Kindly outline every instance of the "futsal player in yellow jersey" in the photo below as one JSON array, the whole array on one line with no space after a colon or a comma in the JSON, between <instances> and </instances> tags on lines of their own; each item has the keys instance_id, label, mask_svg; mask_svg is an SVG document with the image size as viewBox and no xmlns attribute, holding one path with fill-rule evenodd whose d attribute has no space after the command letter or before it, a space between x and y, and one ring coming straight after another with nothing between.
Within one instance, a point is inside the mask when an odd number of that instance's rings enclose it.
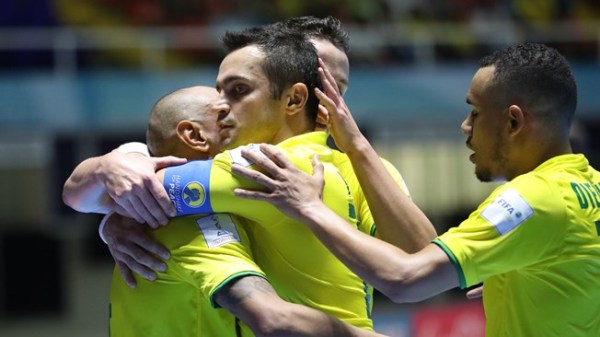
<instances>
[{"instance_id":1,"label":"futsal player in yellow jersey","mask_svg":"<svg viewBox=\"0 0 600 337\"><path fill-rule=\"evenodd\" d=\"M590 166L584 155L572 153L569 141L569 131L577 100L576 84L567 61L556 50L540 44L524 43L500 50L483 59L467 93L467 102L473 109L460 128L468 136L467 145L474 152L470 158L475 165L476 176L482 181L505 180L463 223L443 234L422 250L411 254L352 229L320 201L318 192L322 185L318 162L313 178L297 170L273 146L261 145L262 157L250 152L242 153L265 170L265 174L235 166L234 173L266 185L267 191L238 190L236 194L250 199L270 201L287 214L303 222L351 269L393 300L399 302L419 301L451 288L471 286L483 281L483 298L486 315L486 337L589 337L598 336L600 327L600 173ZM380 203L396 221L416 226L429 220L391 181L374 150L360 132L323 64L322 78L325 92L317 94L329 112L330 128L338 146L347 153L370 203Z\"/></svg>"},{"instance_id":2,"label":"futsal player in yellow jersey","mask_svg":"<svg viewBox=\"0 0 600 337\"><path fill-rule=\"evenodd\" d=\"M256 262L266 274L270 282L284 300L306 305L317 309L358 327L372 329L370 317L371 301L367 285L329 252L307 228L291 219L269 204L236 198L233 189L254 186L231 175L231 164L246 166L250 165L240 154L241 148L220 153L212 160L191 162L184 165L167 168L164 173L164 184L176 207L179 215L193 214L228 213L244 218L244 226L253 243L252 250ZM322 158L331 157L332 150L326 144L327 133L323 132L314 132L295 136L280 143L276 146L284 151L296 166L307 171L311 169L312 157L316 154L321 154ZM326 185L323 194L323 200L331 209L357 228L355 210L349 188L337 169L329 162L325 171ZM225 276L223 281L233 277Z\"/></svg>"},{"instance_id":3,"label":"futsal player in yellow jersey","mask_svg":"<svg viewBox=\"0 0 600 337\"><path fill-rule=\"evenodd\" d=\"M498 188L462 223L433 241L446 252L456 267L462 289L484 281L484 303L486 315L486 335L491 336L596 336L600 330L600 286L597 282L600 278L600 173L588 165L587 159L581 154L568 154L549 159L529 173L520 176Z\"/></svg>"},{"instance_id":4,"label":"futsal player in yellow jersey","mask_svg":"<svg viewBox=\"0 0 600 337\"><path fill-rule=\"evenodd\" d=\"M138 280L136 289L132 289L123 282L116 268L111 285L110 332L112 336L252 336L252 331L228 311L220 308L213 296L218 292L221 300L244 280L265 278L264 273L254 262L245 230L242 219L228 214L174 217L167 226L149 232L155 240L160 241L171 253L166 273L157 273L157 279L152 282L142 279ZM191 158L207 158L216 151L208 144L217 141L218 137L211 136L211 123L215 123L216 113L210 111L210 104L216 93L213 88L195 87L178 90L162 98L152 110L149 125L148 139L149 149L158 156L169 152ZM287 322L274 323L287 327L280 332L289 335L303 330L311 335L316 334L330 335L332 333L309 325L330 324L327 320L318 322L324 316L311 316L310 310L281 302L274 306L279 297L265 287L269 284L254 282L263 289L252 293L252 302L263 302L260 307L275 310L305 327L297 330ZM363 335L347 326L339 326L334 335ZM348 213L352 208L350 199L341 204ZM296 146L306 146L304 152L313 150L303 142L292 142ZM114 215L104 220L115 221L123 226L124 219L116 219ZM338 190L347 198L349 194L344 186L338 186ZM130 228L140 228L139 224L131 219ZM320 137L310 137L309 140L320 139L324 142L325 138L319 132ZM262 325L262 321L252 320L253 326ZM240 304L236 310L247 316ZM261 314L275 318L270 311ZM343 183L336 172L334 177Z\"/></svg>"},{"instance_id":5,"label":"futsal player in yellow jersey","mask_svg":"<svg viewBox=\"0 0 600 337\"><path fill-rule=\"evenodd\" d=\"M221 130L220 134L222 142L233 149L245 139L253 139L258 134L261 140L271 136L274 143L291 139L294 134L314 128L315 117L307 117L307 95L312 96L304 83L295 83L289 84L287 76L313 76L316 80L316 55L308 55L314 48L302 35L292 33L269 36L255 37L257 41L234 48L222 63L217 82L224 98L219 104L219 113ZM366 299L366 287L362 281L340 264L338 260L325 250L309 231L299 226L311 238L314 245L331 256L324 258L322 263L328 266L324 280L331 278L333 287L339 287L332 282L339 282L350 286L342 291L350 296L342 297L345 303L336 305L342 310L328 310L359 326L370 328L371 322L368 316L369 304ZM342 178L337 171L332 176L332 186L336 185L336 180L342 183L338 192L342 195L335 195L328 200L337 205L344 214L349 214L351 198ZM288 43L294 44L295 54L305 58L303 68L286 64L286 69L292 69L286 73L261 71L262 67L273 66L271 62L296 61L289 57ZM200 184L192 184L184 187L185 195L180 196L193 207L201 204ZM279 94L272 94L273 86L269 86L270 79L265 74L278 76L277 89L283 91ZM239 277L234 280L228 278L227 288L237 286L246 277ZM222 290L218 290L214 296L214 303L223 305ZM247 36L230 35L228 39L240 40L245 43ZM170 180L169 188L177 188L178 180ZM212 163L198 161L186 165L209 165ZM228 309L237 315L239 311L237 306L229 306ZM216 163L221 163L227 153L215 158ZM335 269L330 260L343 267L342 271ZM360 296L360 307L354 304L356 295ZM317 103L314 97L312 111L316 114ZM209 198L217 186L210 186ZM216 179L215 182L228 182L228 179ZM271 53L277 54L278 59L273 61ZM310 326L305 324L306 330L320 325ZM250 127L250 125L260 125L261 129ZM326 134L320 133L324 144ZM353 335L358 335L358 329L354 328ZM293 322L281 321L285 326ZM270 218L262 219L270 224ZM225 172L225 178L232 176ZM306 160L310 160L311 156L306 155ZM314 86L316 82L307 82ZM231 189L228 195L234 195ZM357 289L348 289L357 285ZM376 335L372 333L359 335ZM310 161L304 166L309 167ZM265 61L267 54L269 62ZM301 145L306 146L305 140ZM235 154L235 150L228 153Z\"/></svg>"},{"instance_id":6,"label":"futsal player in yellow jersey","mask_svg":"<svg viewBox=\"0 0 600 337\"><path fill-rule=\"evenodd\" d=\"M110 335L115 337L122 336L194 336L253 336L252 332L226 309L214 309L208 294L212 293L234 278L253 276L264 278L264 274L253 261L247 235L235 217L225 214L209 216L190 216L171 219L169 225L147 232L170 250L171 257L167 262L167 272L158 274L156 281L139 280L136 289L131 289L123 280L115 266L110 289ZM199 86L177 90L161 98L154 106L150 115L147 138L149 146L137 149L142 152L150 150L157 155L173 154L193 159L207 159L217 153L219 137L216 133L216 112L211 110L211 105L219 94L212 88ZM139 229L140 223L114 214L102 221L115 221Z\"/></svg>"}]
</instances>

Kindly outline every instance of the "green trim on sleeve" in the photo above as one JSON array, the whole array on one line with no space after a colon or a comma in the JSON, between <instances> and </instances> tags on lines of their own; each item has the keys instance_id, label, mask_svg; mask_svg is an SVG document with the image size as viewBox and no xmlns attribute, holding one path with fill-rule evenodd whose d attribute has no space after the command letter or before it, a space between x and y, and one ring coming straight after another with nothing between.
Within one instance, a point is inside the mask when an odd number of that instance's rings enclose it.
<instances>
[{"instance_id":1,"label":"green trim on sleeve","mask_svg":"<svg viewBox=\"0 0 600 337\"><path fill-rule=\"evenodd\" d=\"M244 271L246 272L242 272L234 274L229 277L225 280L218 286L215 289L210 295L210 302L212 307L215 308L220 308L220 305L217 304L214 298L217 292L218 292L232 281L242 277L249 276L257 276L263 278L268 281L265 275L258 272L248 271Z\"/></svg>"},{"instance_id":2,"label":"green trim on sleeve","mask_svg":"<svg viewBox=\"0 0 600 337\"><path fill-rule=\"evenodd\" d=\"M369 234L371 235L369 236L375 237L376 235L377 227L375 223L372 226Z\"/></svg>"},{"instance_id":3,"label":"green trim on sleeve","mask_svg":"<svg viewBox=\"0 0 600 337\"><path fill-rule=\"evenodd\" d=\"M433 243L440 247L448 256L453 264L455 265L459 279L460 287L461 289L465 289L467 288L466 279L462 268L458 260L452 252L443 242L436 238L431 242Z\"/></svg>"}]
</instances>

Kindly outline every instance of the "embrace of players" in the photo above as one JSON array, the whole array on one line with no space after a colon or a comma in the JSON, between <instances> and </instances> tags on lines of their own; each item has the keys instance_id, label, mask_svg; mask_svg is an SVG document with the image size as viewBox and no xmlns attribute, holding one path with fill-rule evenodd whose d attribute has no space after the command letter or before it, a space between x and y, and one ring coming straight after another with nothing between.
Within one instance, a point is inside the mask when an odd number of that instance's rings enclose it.
<instances>
[{"instance_id":1,"label":"embrace of players","mask_svg":"<svg viewBox=\"0 0 600 337\"><path fill-rule=\"evenodd\" d=\"M432 224L411 200L400 173L385 159L380 158L358 128L342 96L349 84L348 39L337 19L305 17L225 34L223 41L228 53L220 64L215 90L207 87L184 88L164 96L152 107L145 144L126 144L108 154L83 161L64 184L63 200L77 211L107 213L99 230L116 262L111 288L110 336L378 336L371 323L372 285L395 302L415 302L455 287L466 288L483 282L483 298L486 315L486 336L596 336L600 328L600 175L582 154L573 154L569 142L569 131L577 103L577 87L568 62L557 51L542 44L524 43L499 50L483 59L468 88L467 101L472 109L460 128L466 136L476 174L481 181L505 180L464 222L437 237ZM340 150L327 147L327 129Z\"/></svg>"}]
</instances>

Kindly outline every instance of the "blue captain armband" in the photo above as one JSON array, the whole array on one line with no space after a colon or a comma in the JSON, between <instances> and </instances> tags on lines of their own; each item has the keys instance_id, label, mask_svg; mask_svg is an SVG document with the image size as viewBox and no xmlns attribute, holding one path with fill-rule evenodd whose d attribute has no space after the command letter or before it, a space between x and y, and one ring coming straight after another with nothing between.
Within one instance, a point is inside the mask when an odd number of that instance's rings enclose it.
<instances>
[{"instance_id":1,"label":"blue captain armband","mask_svg":"<svg viewBox=\"0 0 600 337\"><path fill-rule=\"evenodd\" d=\"M210 196L210 175L213 160L199 160L189 162L183 165L178 166L168 167L165 172L163 185L176 209L177 216L195 214L207 214L214 213L211 205Z\"/></svg>"}]
</instances>

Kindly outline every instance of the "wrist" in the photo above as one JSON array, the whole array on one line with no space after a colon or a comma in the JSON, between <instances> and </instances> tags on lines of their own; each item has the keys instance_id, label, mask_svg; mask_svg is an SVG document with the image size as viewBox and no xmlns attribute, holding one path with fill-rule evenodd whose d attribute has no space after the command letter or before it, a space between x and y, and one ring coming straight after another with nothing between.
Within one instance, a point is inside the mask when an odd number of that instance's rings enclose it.
<instances>
[{"instance_id":1,"label":"wrist","mask_svg":"<svg viewBox=\"0 0 600 337\"><path fill-rule=\"evenodd\" d=\"M358 160L366 156L369 151L373 151L372 147L368 141L364 136L362 136L352 142L352 146L345 152L349 158Z\"/></svg>"},{"instance_id":2,"label":"wrist","mask_svg":"<svg viewBox=\"0 0 600 337\"><path fill-rule=\"evenodd\" d=\"M310 227L314 227L320 224L321 217L323 217L331 211L321 200L313 202L305 203L298 211L300 217L298 220L306 224Z\"/></svg>"}]
</instances>

